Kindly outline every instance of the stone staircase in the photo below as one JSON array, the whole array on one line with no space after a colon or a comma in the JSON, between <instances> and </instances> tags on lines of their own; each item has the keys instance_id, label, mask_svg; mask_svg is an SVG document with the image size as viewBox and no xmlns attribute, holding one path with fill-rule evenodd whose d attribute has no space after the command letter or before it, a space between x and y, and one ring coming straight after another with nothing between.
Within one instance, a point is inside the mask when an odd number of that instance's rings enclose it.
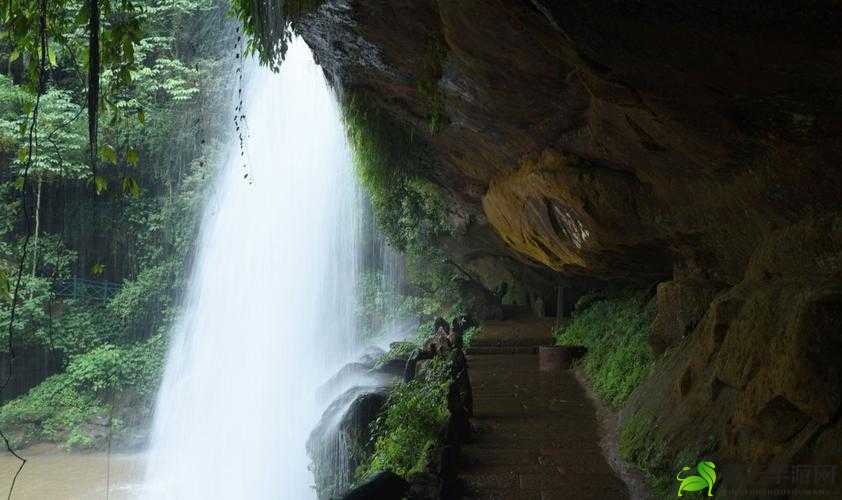
<instances>
[{"instance_id":1,"label":"stone staircase","mask_svg":"<svg viewBox=\"0 0 842 500\"><path fill-rule=\"evenodd\" d=\"M524 315L504 321L487 321L468 347L468 368L473 391L473 438L460 449L459 498L482 500L601 500L630 498L625 485L614 473L600 448L600 428L595 409L573 372L567 370L548 372L539 370L537 346L553 344L552 333L556 326L556 318L537 318Z\"/></svg>"},{"instance_id":2,"label":"stone staircase","mask_svg":"<svg viewBox=\"0 0 842 500\"><path fill-rule=\"evenodd\" d=\"M481 332L472 339L467 351L467 355L518 354L535 354L539 346L553 345L554 341L552 335L557 323L556 318L538 318L523 313L511 319L496 321L487 321L483 323Z\"/></svg>"}]
</instances>

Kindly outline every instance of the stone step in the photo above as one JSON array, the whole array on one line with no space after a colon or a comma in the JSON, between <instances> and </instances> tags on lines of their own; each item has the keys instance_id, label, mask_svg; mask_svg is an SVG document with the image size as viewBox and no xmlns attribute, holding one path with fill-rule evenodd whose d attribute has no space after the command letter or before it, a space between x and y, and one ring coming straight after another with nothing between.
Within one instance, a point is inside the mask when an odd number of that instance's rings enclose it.
<instances>
[{"instance_id":1,"label":"stone step","mask_svg":"<svg viewBox=\"0 0 842 500\"><path fill-rule=\"evenodd\" d=\"M472 345L467 350L467 355L488 355L511 354L537 354L538 345L524 346L484 346L480 345L476 346Z\"/></svg>"},{"instance_id":2,"label":"stone step","mask_svg":"<svg viewBox=\"0 0 842 500\"><path fill-rule=\"evenodd\" d=\"M522 346L478 347L472 348L490 355L469 357L468 367L473 389L473 439L462 446L460 454L460 477L465 499L490 500L610 500L630 498L623 483L613 472L600 447L600 427L597 413L586 392L572 372L567 370L550 373L539 371L538 355L518 353ZM501 355L493 356L493 348Z\"/></svg>"},{"instance_id":3,"label":"stone step","mask_svg":"<svg viewBox=\"0 0 842 500\"><path fill-rule=\"evenodd\" d=\"M471 347L530 347L552 345L554 344L554 339L550 336L543 337L515 338L475 338L471 343Z\"/></svg>"}]
</instances>

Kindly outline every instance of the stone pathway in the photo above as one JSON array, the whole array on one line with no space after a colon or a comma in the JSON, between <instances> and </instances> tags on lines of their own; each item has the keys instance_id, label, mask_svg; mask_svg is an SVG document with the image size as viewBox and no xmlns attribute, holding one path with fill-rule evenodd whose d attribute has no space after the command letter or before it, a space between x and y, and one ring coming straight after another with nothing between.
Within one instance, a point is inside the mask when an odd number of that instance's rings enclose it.
<instances>
[{"instance_id":1,"label":"stone pathway","mask_svg":"<svg viewBox=\"0 0 842 500\"><path fill-rule=\"evenodd\" d=\"M595 410L584 389L571 371L543 372L538 370L537 354L523 354L523 349L512 349L504 340L494 349L480 341L482 349L472 351L468 358L474 401L474 417L472 421L476 429L473 441L465 445L462 451L460 475L464 498L510 500L593 499L603 500L629 498L625 485L612 471L599 446L599 426Z\"/></svg>"}]
</instances>

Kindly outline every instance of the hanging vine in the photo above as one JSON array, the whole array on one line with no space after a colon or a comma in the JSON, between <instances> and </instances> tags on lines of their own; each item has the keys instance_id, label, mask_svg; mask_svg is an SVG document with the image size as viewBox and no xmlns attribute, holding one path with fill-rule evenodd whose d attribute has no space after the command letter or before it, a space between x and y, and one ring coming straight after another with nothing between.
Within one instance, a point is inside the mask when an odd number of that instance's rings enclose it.
<instances>
[{"instance_id":1,"label":"hanging vine","mask_svg":"<svg viewBox=\"0 0 842 500\"><path fill-rule=\"evenodd\" d=\"M46 84L47 38L47 0L39 0L38 19L38 54L36 95L29 126L27 154L26 162L22 176L22 206L24 214L25 232L23 243L17 260L18 266L14 289L11 295L11 307L7 333L9 359L6 377L0 385L0 394L2 394L14 377L15 354L14 337L14 324L17 311L17 303L21 288L21 281L23 276L29 242L32 234L31 220L26 197L26 190L28 183L29 170L32 165L37 145L37 126L40 103ZM14 450L7 436L0 429L0 437L3 441L7 451L19 461L19 466L14 475L10 484L7 499L11 500L17 480L27 462L28 461Z\"/></svg>"},{"instance_id":2,"label":"hanging vine","mask_svg":"<svg viewBox=\"0 0 842 500\"><path fill-rule=\"evenodd\" d=\"M89 17L88 32L89 36L88 59L88 89L87 93L89 145L90 149L90 166L96 183L97 171L97 132L99 97L100 67L100 11L99 0L88 0Z\"/></svg>"}]
</instances>

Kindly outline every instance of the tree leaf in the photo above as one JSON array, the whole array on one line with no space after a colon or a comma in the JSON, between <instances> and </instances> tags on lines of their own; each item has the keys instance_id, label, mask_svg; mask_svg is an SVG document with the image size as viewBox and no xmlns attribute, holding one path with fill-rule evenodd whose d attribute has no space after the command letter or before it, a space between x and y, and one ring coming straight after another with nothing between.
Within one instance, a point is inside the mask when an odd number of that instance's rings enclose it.
<instances>
[{"instance_id":1,"label":"tree leaf","mask_svg":"<svg viewBox=\"0 0 842 500\"><path fill-rule=\"evenodd\" d=\"M113 164L117 164L117 154L115 149L111 146L106 144L99 147L99 156L105 161Z\"/></svg>"},{"instance_id":2,"label":"tree leaf","mask_svg":"<svg viewBox=\"0 0 842 500\"><path fill-rule=\"evenodd\" d=\"M57 61L57 56L55 50L49 47L47 51L48 55L48 59L51 66L56 67L58 66Z\"/></svg>"},{"instance_id":3,"label":"tree leaf","mask_svg":"<svg viewBox=\"0 0 842 500\"><path fill-rule=\"evenodd\" d=\"M140 159L139 152L134 148L130 148L126 154L126 159L127 163L128 163L134 167L138 167Z\"/></svg>"},{"instance_id":4,"label":"tree leaf","mask_svg":"<svg viewBox=\"0 0 842 500\"><path fill-rule=\"evenodd\" d=\"M123 189L124 193L127 193L136 198L140 196L140 189L138 184L136 180L129 176L123 177Z\"/></svg>"},{"instance_id":5,"label":"tree leaf","mask_svg":"<svg viewBox=\"0 0 842 500\"><path fill-rule=\"evenodd\" d=\"M137 114L137 117L139 121L141 124L145 124L146 118L145 112L143 110L139 110Z\"/></svg>"},{"instance_id":6,"label":"tree leaf","mask_svg":"<svg viewBox=\"0 0 842 500\"><path fill-rule=\"evenodd\" d=\"M106 178L102 176L98 175L94 177L94 182L95 188L97 195L98 195L107 190L108 182Z\"/></svg>"},{"instance_id":7,"label":"tree leaf","mask_svg":"<svg viewBox=\"0 0 842 500\"><path fill-rule=\"evenodd\" d=\"M91 267L90 273L91 275L96 277L100 276L104 273L105 269L105 266L101 263L94 263Z\"/></svg>"},{"instance_id":8,"label":"tree leaf","mask_svg":"<svg viewBox=\"0 0 842 500\"><path fill-rule=\"evenodd\" d=\"M11 53L9 57L8 62L11 63L17 60L20 56L20 52L17 48L11 52Z\"/></svg>"}]
</instances>

